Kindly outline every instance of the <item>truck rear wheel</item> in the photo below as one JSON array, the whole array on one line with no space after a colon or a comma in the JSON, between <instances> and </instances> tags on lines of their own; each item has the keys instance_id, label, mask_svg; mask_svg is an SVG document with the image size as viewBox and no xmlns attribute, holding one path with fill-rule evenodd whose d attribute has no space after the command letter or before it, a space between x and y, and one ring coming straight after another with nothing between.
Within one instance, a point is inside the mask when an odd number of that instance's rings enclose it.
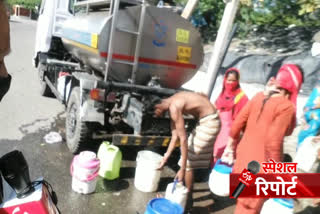
<instances>
[{"instance_id":1,"label":"truck rear wheel","mask_svg":"<svg viewBox=\"0 0 320 214\"><path fill-rule=\"evenodd\" d=\"M80 114L80 91L79 87L74 87L72 90L67 106L66 127L66 139L67 145L70 151L75 154L80 152L81 151L86 147L88 139L89 140L90 140L92 132L91 131L88 123L81 121Z\"/></svg>"},{"instance_id":2,"label":"truck rear wheel","mask_svg":"<svg viewBox=\"0 0 320 214\"><path fill-rule=\"evenodd\" d=\"M40 95L47 97L54 97L54 96L50 88L44 79L45 72L46 66L44 64L40 63L39 62L38 68L38 72L40 83Z\"/></svg>"}]
</instances>

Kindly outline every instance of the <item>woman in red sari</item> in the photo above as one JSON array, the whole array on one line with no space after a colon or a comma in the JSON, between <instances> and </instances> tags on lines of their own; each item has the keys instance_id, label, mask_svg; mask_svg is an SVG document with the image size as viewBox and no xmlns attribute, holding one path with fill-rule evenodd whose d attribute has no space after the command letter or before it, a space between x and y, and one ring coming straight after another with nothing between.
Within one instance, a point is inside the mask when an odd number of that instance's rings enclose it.
<instances>
[{"instance_id":1,"label":"woman in red sari","mask_svg":"<svg viewBox=\"0 0 320 214\"><path fill-rule=\"evenodd\" d=\"M219 115L221 123L221 128L219 133L214 144L213 153L212 168L215 163L222 155L227 143L228 138L232 123L240 111L245 105L248 101L248 97L245 94L240 87L239 81L240 77L240 73L238 69L234 68L229 68L226 72L224 76L223 87L222 91L214 104L219 112Z\"/></svg>"},{"instance_id":2,"label":"woman in red sari","mask_svg":"<svg viewBox=\"0 0 320 214\"><path fill-rule=\"evenodd\" d=\"M296 65L290 64L286 64L281 67L277 75L276 79L271 79L268 85L269 90L268 93L259 93L253 97L241 111L232 125L227 146L223 154L222 161L231 163L236 159L233 170L234 173L240 173L246 167L250 161L254 160L260 163L268 161L270 158L278 162L283 161L283 140L286 135L290 135L293 130L295 125L296 101L303 79L302 73ZM235 214L259 214L265 199L247 198L239 198L236 205ZM238 139L240 132L245 128L244 134L238 145L235 144L235 139Z\"/></svg>"}]
</instances>

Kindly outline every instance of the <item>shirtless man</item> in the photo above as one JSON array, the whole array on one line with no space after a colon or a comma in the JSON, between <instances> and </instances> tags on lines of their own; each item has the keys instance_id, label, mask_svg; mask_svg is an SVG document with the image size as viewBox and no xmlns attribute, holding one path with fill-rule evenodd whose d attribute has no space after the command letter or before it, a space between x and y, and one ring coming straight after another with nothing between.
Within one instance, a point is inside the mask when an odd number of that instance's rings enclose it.
<instances>
[{"instance_id":1,"label":"shirtless man","mask_svg":"<svg viewBox=\"0 0 320 214\"><path fill-rule=\"evenodd\" d=\"M175 179L181 181L185 181L185 184L189 192L189 197L192 193L193 187L193 169L208 168L209 166L212 155L212 147L220 128L220 122L216 110L206 95L192 92L180 92L164 100L159 104L155 105L155 115L159 117L165 112L169 111L171 122L171 127L172 137L167 150L161 163L159 169L163 168L175 148L177 142L180 142L181 156L179 163L180 167ZM185 128L185 124L183 116L184 114L188 115L192 115L199 121L187 140L187 134Z\"/></svg>"},{"instance_id":2,"label":"shirtless man","mask_svg":"<svg viewBox=\"0 0 320 214\"><path fill-rule=\"evenodd\" d=\"M9 90L11 81L11 77L7 72L4 61L4 57L10 52L10 41L9 22L5 6L4 4L4 0L0 0L0 101L1 101L3 97L7 92Z\"/></svg>"}]
</instances>

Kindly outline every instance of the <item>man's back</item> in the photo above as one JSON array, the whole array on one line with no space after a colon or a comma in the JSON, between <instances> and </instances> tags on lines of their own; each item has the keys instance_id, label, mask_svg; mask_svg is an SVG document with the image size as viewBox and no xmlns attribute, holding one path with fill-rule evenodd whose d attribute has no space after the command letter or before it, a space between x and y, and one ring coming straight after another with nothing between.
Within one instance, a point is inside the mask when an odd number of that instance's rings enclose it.
<instances>
[{"instance_id":1,"label":"man's back","mask_svg":"<svg viewBox=\"0 0 320 214\"><path fill-rule=\"evenodd\" d=\"M201 118L207 116L207 115L215 113L215 109L206 95L198 93L192 92L180 92L167 99L170 103L170 105L174 105L184 113L182 114L190 114L198 118Z\"/></svg>"}]
</instances>

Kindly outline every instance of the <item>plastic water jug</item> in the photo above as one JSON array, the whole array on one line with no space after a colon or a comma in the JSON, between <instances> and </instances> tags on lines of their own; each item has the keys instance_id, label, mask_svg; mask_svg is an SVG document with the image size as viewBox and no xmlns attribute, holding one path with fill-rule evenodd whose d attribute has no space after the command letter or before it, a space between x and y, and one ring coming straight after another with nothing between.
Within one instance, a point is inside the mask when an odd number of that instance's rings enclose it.
<instances>
[{"instance_id":1,"label":"plastic water jug","mask_svg":"<svg viewBox=\"0 0 320 214\"><path fill-rule=\"evenodd\" d=\"M294 162L298 163L297 166L300 170L302 170L307 173L308 171L309 173L314 164L317 160L317 155L318 157L316 146L317 143L313 143L313 138L315 137L307 137L299 146L297 150L296 156Z\"/></svg>"},{"instance_id":2,"label":"plastic water jug","mask_svg":"<svg viewBox=\"0 0 320 214\"><path fill-rule=\"evenodd\" d=\"M71 83L71 75L69 73L65 72L60 72L59 74L59 78L57 80L57 89L58 91L62 96L66 100L68 100L68 96L70 91Z\"/></svg>"},{"instance_id":3,"label":"plastic water jug","mask_svg":"<svg viewBox=\"0 0 320 214\"><path fill-rule=\"evenodd\" d=\"M120 171L122 158L122 154L118 147L110 144L109 142L103 142L100 146L98 152L98 157L100 161L100 166L99 175L104 178L109 180L113 180L119 177L120 175Z\"/></svg>"},{"instance_id":4,"label":"plastic water jug","mask_svg":"<svg viewBox=\"0 0 320 214\"><path fill-rule=\"evenodd\" d=\"M188 189L180 182L175 181L175 182L168 184L166 191L165 198L169 200L178 204L184 209L187 201L188 191Z\"/></svg>"},{"instance_id":5,"label":"plastic water jug","mask_svg":"<svg viewBox=\"0 0 320 214\"><path fill-rule=\"evenodd\" d=\"M95 153L93 152L88 151L84 151L77 155L75 156L73 160L70 168L70 172L72 176L72 187L73 191L80 193L87 194L94 192L96 187L97 179L100 163L100 162L97 158Z\"/></svg>"},{"instance_id":6,"label":"plastic water jug","mask_svg":"<svg viewBox=\"0 0 320 214\"><path fill-rule=\"evenodd\" d=\"M268 199L264 204L260 213L261 214L273 214L277 213L286 214L293 214L294 212L294 203L293 199L286 199L276 198L274 199Z\"/></svg>"},{"instance_id":7,"label":"plastic water jug","mask_svg":"<svg viewBox=\"0 0 320 214\"><path fill-rule=\"evenodd\" d=\"M169 200L164 198L154 198L156 199L152 199L148 204L146 208L146 210L144 214L183 214L183 209L180 205Z\"/></svg>"},{"instance_id":8,"label":"plastic water jug","mask_svg":"<svg viewBox=\"0 0 320 214\"><path fill-rule=\"evenodd\" d=\"M209 181L209 187L212 193L216 194L214 195L223 196L221 197L229 196L229 183L230 179L229 175L232 171L232 166L228 165L229 164L224 163L219 159L216 163L210 174Z\"/></svg>"},{"instance_id":9,"label":"plastic water jug","mask_svg":"<svg viewBox=\"0 0 320 214\"><path fill-rule=\"evenodd\" d=\"M155 152L145 150L143 151L138 152L137 159L136 158L137 165L135 173L135 178L134 183L136 188L141 191L144 192L153 192L157 190L161 174L161 171L156 169L159 167L163 157Z\"/></svg>"}]
</instances>

